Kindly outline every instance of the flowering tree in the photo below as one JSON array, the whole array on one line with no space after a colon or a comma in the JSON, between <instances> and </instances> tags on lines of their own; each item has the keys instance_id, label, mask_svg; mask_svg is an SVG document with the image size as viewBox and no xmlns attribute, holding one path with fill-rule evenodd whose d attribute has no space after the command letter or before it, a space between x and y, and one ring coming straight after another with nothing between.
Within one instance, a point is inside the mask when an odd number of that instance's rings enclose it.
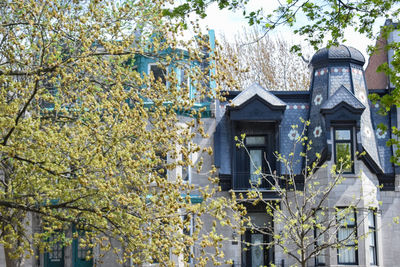
<instances>
[{"instance_id":1,"label":"flowering tree","mask_svg":"<svg viewBox=\"0 0 400 267\"><path fill-rule=\"evenodd\" d=\"M305 134L306 125L298 134L299 128L294 125L293 130L294 135L292 152L288 155L275 154L278 163L282 163L284 175L279 175L272 169L262 172L260 166L254 166L255 173L259 178L258 183L253 183L251 189L246 193L233 198L242 208L242 231L248 230L268 236L263 242L254 243L244 242L244 248L262 246L265 250L274 247L279 249L292 260L289 264L305 267L313 260L321 264L326 264L325 252L331 249L337 249L340 258L351 257L351 251L355 252L359 240L367 237L369 233L360 233L356 230L363 224L367 217L362 206L362 201L368 199L368 195L362 195L360 187L360 194L351 196L344 207L336 207L335 191L346 179L342 173L352 164L350 158L345 156L339 158L338 165L333 165L330 171L326 170L327 164L321 164L321 157L317 154L317 161L309 162L306 151L300 153L306 162L306 166L300 175L296 175L293 167L296 163L296 147L304 145L307 151L312 147ZM272 220L263 224L246 215L246 209L247 205L259 205ZM268 185L277 195L277 200L264 199L263 192L259 187L263 183ZM240 138L236 138L238 146L246 150L245 141L245 135Z\"/></svg>"},{"instance_id":2,"label":"flowering tree","mask_svg":"<svg viewBox=\"0 0 400 267\"><path fill-rule=\"evenodd\" d=\"M49 251L56 242L68 247L80 231L82 244L88 248L87 259L93 256L90 252L93 247L99 247L101 254L112 249L117 253L121 262L128 260L135 264L147 262L163 262L167 265L173 265L170 254L193 256L187 247L201 241L204 247L213 246L218 238L205 235L199 240L201 223L199 215L212 209L218 213L221 205L211 205L209 198L215 190L196 188L185 182L177 170L188 165L201 168L201 158L192 163L190 154L204 152L193 140L194 135L206 137L200 121L203 110L192 109L196 97L189 96L189 84L180 84L176 70L188 66L194 66L190 70L191 85L196 87L198 99L206 97L209 72L207 54L176 40L181 29L179 25L163 18L163 1L27 1L7 1L0 3L0 161L0 242L5 250L7 266L19 266L25 257L33 257L35 250L41 253ZM152 73L139 71L135 61L141 56L159 63ZM195 216L198 221L191 236L184 234L188 224ZM193 189L204 203L193 204ZM182 122L178 113L191 114L191 118ZM111 240L116 240L119 245L113 248ZM80 230L70 235L71 229ZM180 46L190 50L176 49ZM202 265L208 260L204 256ZM163 75L156 75L156 69Z\"/></svg>"}]
</instances>

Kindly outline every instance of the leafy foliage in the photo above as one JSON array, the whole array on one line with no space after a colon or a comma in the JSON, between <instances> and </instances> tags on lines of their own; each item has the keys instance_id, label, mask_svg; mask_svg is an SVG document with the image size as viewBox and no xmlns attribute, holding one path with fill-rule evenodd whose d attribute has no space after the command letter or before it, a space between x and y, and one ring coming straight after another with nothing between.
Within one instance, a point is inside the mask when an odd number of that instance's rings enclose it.
<instances>
[{"instance_id":1,"label":"leafy foliage","mask_svg":"<svg viewBox=\"0 0 400 267\"><path fill-rule=\"evenodd\" d=\"M171 11L171 16L180 16L189 12L194 11L203 17L207 15L205 7L214 2L218 3L220 9L241 9L245 18L247 18L250 25L260 25L266 33L271 30L278 29L283 25L291 27L293 32L300 35L315 49L321 48L321 45L328 39L328 46L337 45L345 41L344 34L345 30L351 29L368 37L376 39L381 38L387 39L390 33L394 31L399 32L397 21L381 26L378 32L374 31L376 23L381 23L382 19L398 18L400 13L400 0L363 0L359 1L349 0L325 0L321 1L295 0L277 1L279 5L276 9L268 13L261 9L249 12L247 9L248 0L220 0L208 1L198 0L194 1L190 0L185 2L191 7L189 8L177 7L181 13ZM390 79L393 90L381 98L375 95L372 100L381 102L382 109L387 111L394 107L400 107L399 79L400 67L400 43L396 41L387 44L385 49L394 51L391 64L384 64L378 68L378 71L384 72ZM292 51L300 54L302 53L300 45L294 44L291 49ZM392 159L396 164L400 164L400 155L398 154ZM392 139L390 145L400 146L396 139ZM377 52L378 47L370 47L370 53ZM398 130L393 133L398 137Z\"/></svg>"},{"instance_id":2,"label":"leafy foliage","mask_svg":"<svg viewBox=\"0 0 400 267\"><path fill-rule=\"evenodd\" d=\"M344 183L346 179L343 174L351 163L350 157L339 160L337 165L333 165L330 170L321 161L321 155L317 154L317 160L310 162L306 153L300 151L300 157L304 159L306 165L301 174L294 173L294 167L298 159L296 146L304 146L305 150L309 151L312 144L304 134L310 122L304 122L302 133L294 140L292 151L289 155L283 155L276 152L276 160L282 165L284 175L280 175L270 168L265 172L261 172L260 168L255 167L262 180L257 184L252 184L252 188L245 193L233 198L242 209L242 232L248 230L268 236L262 244L251 244L267 248L277 248L292 259L293 266L307 266L317 257L325 258L324 253L330 249L338 249L338 251L347 251L353 245L355 249L359 240L366 237L369 233L357 233L357 228L363 224L366 218L362 208L362 201L371 201L370 197L374 195L376 191L366 192L360 192L346 198L346 207L336 207L336 200L334 195L338 193L338 186ZM248 206L255 206L262 207L262 211L273 220L261 225L249 215L245 216ZM259 186L266 182L277 195L277 202L263 197L263 190ZM248 152L244 142L245 134L240 138L235 138L237 145ZM298 125L292 126L297 129Z\"/></svg>"},{"instance_id":3,"label":"leafy foliage","mask_svg":"<svg viewBox=\"0 0 400 267\"><path fill-rule=\"evenodd\" d=\"M200 68L199 62L210 61L195 47L176 41L181 27L163 19L163 1L32 1L21 1L8 1L0 3L0 131L0 168L1 172L0 195L0 243L4 245L8 266L18 265L24 256L32 257L36 248L41 252L48 251L56 240L66 246L71 244L73 237L66 235L73 227L85 231L84 242L90 248L98 246L102 254L110 250L116 252L122 262L130 258L134 264L157 261L173 266L169 253L190 257L187 246L201 243L203 250L221 240L218 235L199 235L202 225L199 215L204 213L221 212L222 199L219 205L211 205L211 197L218 188L197 188L185 182L176 170L189 165L201 169L201 156L194 163L189 155L210 152L209 148L200 148L193 140L194 136L207 138L201 123L201 111L192 110L195 100L189 97L189 85L179 85L176 70L186 65L193 66L189 78L203 99L209 90L209 67ZM139 56L156 61L165 73L166 85L151 74L139 72L135 63ZM196 218L196 227L192 236L184 235L183 230L191 218ZM182 122L177 113L179 109L193 116ZM204 200L194 206L191 200L193 193ZM205 256L199 262L204 265L210 258ZM113 248L111 240L116 240L119 245ZM188 48L189 52L176 48L179 46ZM41 231L30 232L31 226Z\"/></svg>"}]
</instances>

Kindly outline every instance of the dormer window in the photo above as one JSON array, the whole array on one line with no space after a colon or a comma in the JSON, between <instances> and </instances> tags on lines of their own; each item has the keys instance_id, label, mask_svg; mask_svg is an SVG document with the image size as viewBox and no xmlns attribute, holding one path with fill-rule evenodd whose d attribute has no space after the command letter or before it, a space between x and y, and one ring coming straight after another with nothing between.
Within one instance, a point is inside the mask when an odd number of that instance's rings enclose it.
<instances>
[{"instance_id":1,"label":"dormer window","mask_svg":"<svg viewBox=\"0 0 400 267\"><path fill-rule=\"evenodd\" d=\"M353 139L352 128L348 127L344 128L340 127L334 127L334 143L335 163L337 166L338 170L340 170L344 173L354 173L354 164Z\"/></svg>"},{"instance_id":2,"label":"dormer window","mask_svg":"<svg viewBox=\"0 0 400 267\"><path fill-rule=\"evenodd\" d=\"M261 182L262 174L265 168L263 168L264 162L265 147L266 143L265 136L249 136L245 138L245 143L249 153L249 169L250 181L253 185L257 185Z\"/></svg>"},{"instance_id":3,"label":"dormer window","mask_svg":"<svg viewBox=\"0 0 400 267\"><path fill-rule=\"evenodd\" d=\"M240 136L246 134L244 141L245 148L241 147L236 147L234 151L233 189L238 190L246 190L254 186L264 190L270 188L270 181L263 178L263 174L268 174L269 172L268 163L272 171L275 170L275 161L272 154L275 149L274 146L274 130L276 126L275 124L264 122L246 122L242 121L234 123L235 129L234 136Z\"/></svg>"}]
</instances>

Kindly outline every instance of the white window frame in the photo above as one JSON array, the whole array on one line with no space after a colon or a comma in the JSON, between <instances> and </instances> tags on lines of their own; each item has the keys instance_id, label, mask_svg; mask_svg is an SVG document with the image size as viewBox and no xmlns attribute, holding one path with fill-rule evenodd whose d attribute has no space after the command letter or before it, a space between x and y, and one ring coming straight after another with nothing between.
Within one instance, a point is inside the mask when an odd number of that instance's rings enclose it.
<instances>
[{"instance_id":1,"label":"white window frame","mask_svg":"<svg viewBox=\"0 0 400 267\"><path fill-rule=\"evenodd\" d=\"M355 244L347 244L342 248L338 248L337 251L337 261L338 265L358 265L359 261L357 245L354 241L350 240L346 241ZM351 235L355 235L353 237L357 239L358 234L357 229L358 225L357 224L357 214L356 209L352 209L352 213L354 217L354 222L351 224L341 225L339 226L337 234L337 238L339 239L339 236L342 229L353 229L351 233ZM354 262L344 261L340 261L341 254L339 253L348 252L346 251L350 251L355 254L354 255ZM350 213L349 214L345 214L345 216L337 218L337 222L338 224L342 224L340 220L348 220L348 216ZM339 213L340 215L340 210L345 210L349 208L347 207L338 207L339 211L336 215L338 217ZM345 239L347 239L348 235Z\"/></svg>"},{"instance_id":2,"label":"white window frame","mask_svg":"<svg viewBox=\"0 0 400 267\"><path fill-rule=\"evenodd\" d=\"M377 218L376 214L377 210L373 208L369 208L368 211L368 220L367 218L368 226L368 233L369 231L368 238L368 244L370 260L369 263L373 266L377 266L378 264L378 256L377 251L378 253L377 242L377 233L376 235L377 229ZM373 238L374 245L372 247L371 244L371 238ZM373 225L371 225L370 216L371 214L373 222L372 220Z\"/></svg>"}]
</instances>

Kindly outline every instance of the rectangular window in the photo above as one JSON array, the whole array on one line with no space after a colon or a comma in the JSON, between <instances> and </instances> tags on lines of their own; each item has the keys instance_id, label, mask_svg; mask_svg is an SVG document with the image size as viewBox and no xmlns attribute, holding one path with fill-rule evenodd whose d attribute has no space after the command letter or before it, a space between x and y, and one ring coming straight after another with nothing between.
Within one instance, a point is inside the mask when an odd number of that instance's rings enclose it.
<instances>
[{"instance_id":1,"label":"rectangular window","mask_svg":"<svg viewBox=\"0 0 400 267\"><path fill-rule=\"evenodd\" d=\"M356 246L357 228L356 219L356 215L355 210L349 210L349 208L339 208L339 211L337 213L337 220L340 226L337 236L338 240L342 247L337 249L338 257L338 264L357 265L358 263L358 258Z\"/></svg>"},{"instance_id":2,"label":"rectangular window","mask_svg":"<svg viewBox=\"0 0 400 267\"><path fill-rule=\"evenodd\" d=\"M368 239L370 255L370 264L373 265L377 265L377 255L376 236L376 218L375 213L376 211L372 209L369 209L368 212L368 222L369 232Z\"/></svg>"},{"instance_id":3,"label":"rectangular window","mask_svg":"<svg viewBox=\"0 0 400 267\"><path fill-rule=\"evenodd\" d=\"M277 137L274 132L276 125L272 123L267 123L240 121L235 121L232 130L232 136L237 136L239 139L242 135L246 135L243 141L245 147L241 146L237 146L237 142L232 142L233 145L232 150L232 186L234 190L246 190L255 186L263 190L267 190L276 184L272 175L275 170L279 172L276 168L277 163L273 153L275 149L275 143Z\"/></svg>"},{"instance_id":4,"label":"rectangular window","mask_svg":"<svg viewBox=\"0 0 400 267\"><path fill-rule=\"evenodd\" d=\"M261 176L261 174L263 170L263 166L265 146L265 136L248 136L245 140L247 149L248 149L250 158L249 163L250 181L251 183L256 185L261 183L262 174Z\"/></svg>"},{"instance_id":5,"label":"rectangular window","mask_svg":"<svg viewBox=\"0 0 400 267\"><path fill-rule=\"evenodd\" d=\"M151 72L152 73L154 77L154 81L156 82L160 82L165 85L166 85L166 69L161 67L159 64L149 64L149 76Z\"/></svg>"},{"instance_id":6,"label":"rectangular window","mask_svg":"<svg viewBox=\"0 0 400 267\"><path fill-rule=\"evenodd\" d=\"M249 212L246 216L250 217L251 221L248 229L243 233L242 238L242 261L240 266L244 267L263 266L270 266L273 261L273 247L268 246L272 241L272 234L268 234L272 229L272 223L273 225L272 217L264 213L260 212Z\"/></svg>"},{"instance_id":7,"label":"rectangular window","mask_svg":"<svg viewBox=\"0 0 400 267\"><path fill-rule=\"evenodd\" d=\"M189 66L183 66L180 70L180 86L181 90L184 90L188 92L188 95L190 99L194 99L196 96L195 88L192 85L191 87L189 71L190 70Z\"/></svg>"},{"instance_id":8,"label":"rectangular window","mask_svg":"<svg viewBox=\"0 0 400 267\"><path fill-rule=\"evenodd\" d=\"M183 166L182 167L182 180L187 182L190 183L191 181L191 175L192 171L191 164L191 153L190 144L186 144L187 153L186 154L187 156L185 157L182 152L182 161L184 161L188 163L187 165Z\"/></svg>"},{"instance_id":9,"label":"rectangular window","mask_svg":"<svg viewBox=\"0 0 400 267\"><path fill-rule=\"evenodd\" d=\"M314 230L315 246L317 247L321 246L324 242L324 237L323 230L318 227L319 224L323 224L324 220L324 215L322 211L323 210L317 210L315 213L315 222L316 224ZM315 258L315 265L318 266L325 266L325 250L322 250L319 255L318 254Z\"/></svg>"},{"instance_id":10,"label":"rectangular window","mask_svg":"<svg viewBox=\"0 0 400 267\"><path fill-rule=\"evenodd\" d=\"M352 132L351 128L334 128L334 142L335 162L338 171L340 170L344 173L354 173L353 154L353 143Z\"/></svg>"},{"instance_id":11,"label":"rectangular window","mask_svg":"<svg viewBox=\"0 0 400 267\"><path fill-rule=\"evenodd\" d=\"M183 233L188 236L193 237L194 223L193 217L187 215L183 215L182 218L182 220L184 224ZM187 254L186 262L189 263L193 263L194 251L194 247L192 246L186 246L185 252L187 252L184 254Z\"/></svg>"},{"instance_id":12,"label":"rectangular window","mask_svg":"<svg viewBox=\"0 0 400 267\"><path fill-rule=\"evenodd\" d=\"M167 178L167 167L166 169L167 163L167 155L165 152L157 151L156 154L158 162L157 167L156 165L156 169L155 167L158 176L163 178Z\"/></svg>"}]
</instances>

